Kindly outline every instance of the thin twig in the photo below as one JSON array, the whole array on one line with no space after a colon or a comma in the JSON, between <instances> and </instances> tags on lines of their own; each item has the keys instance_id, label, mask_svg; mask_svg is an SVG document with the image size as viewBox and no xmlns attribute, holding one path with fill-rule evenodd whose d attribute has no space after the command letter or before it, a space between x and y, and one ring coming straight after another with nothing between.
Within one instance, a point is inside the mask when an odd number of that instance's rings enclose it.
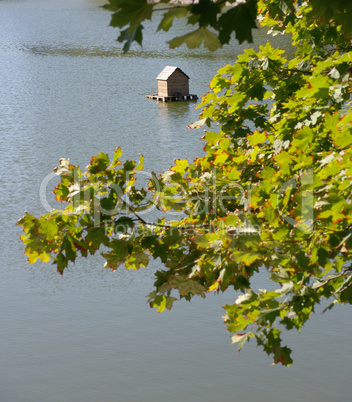
<instances>
[{"instance_id":1,"label":"thin twig","mask_svg":"<svg viewBox=\"0 0 352 402\"><path fill-rule=\"evenodd\" d=\"M346 269L339 274L329 278L322 283L317 286L313 286L313 289L318 289L325 286L327 284L331 281L332 281L339 278L340 277L344 276L347 273L351 273L350 269Z\"/></svg>"}]
</instances>

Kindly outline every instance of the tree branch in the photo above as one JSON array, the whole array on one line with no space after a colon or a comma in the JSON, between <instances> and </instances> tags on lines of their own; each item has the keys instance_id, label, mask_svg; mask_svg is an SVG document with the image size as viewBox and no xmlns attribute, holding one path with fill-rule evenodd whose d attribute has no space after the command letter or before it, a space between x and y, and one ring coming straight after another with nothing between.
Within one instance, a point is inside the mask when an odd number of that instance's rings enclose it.
<instances>
[{"instance_id":1,"label":"tree branch","mask_svg":"<svg viewBox=\"0 0 352 402\"><path fill-rule=\"evenodd\" d=\"M351 271L350 269L346 269L340 273L339 274L329 278L322 283L316 286L312 286L313 289L318 289L322 287L323 287L330 282L343 276L347 274L347 273L351 273ZM349 284L346 288L350 286Z\"/></svg>"}]
</instances>

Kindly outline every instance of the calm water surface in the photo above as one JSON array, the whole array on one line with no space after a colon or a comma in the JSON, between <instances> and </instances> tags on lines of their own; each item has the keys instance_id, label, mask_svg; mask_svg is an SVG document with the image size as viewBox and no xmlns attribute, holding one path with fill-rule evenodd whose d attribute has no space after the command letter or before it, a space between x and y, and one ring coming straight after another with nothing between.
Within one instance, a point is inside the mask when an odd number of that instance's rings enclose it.
<instances>
[{"instance_id":1,"label":"calm water surface","mask_svg":"<svg viewBox=\"0 0 352 402\"><path fill-rule=\"evenodd\" d=\"M146 99L145 95L156 92L156 77L166 65L180 66L190 77L191 92L201 95L208 91L208 83L217 69L232 61L243 48L234 45L212 55L203 50L169 50L166 45L167 35L154 35L156 21L146 27L144 49L136 47L125 57L115 39L118 32L108 27L110 14L100 8L101 1L85 0L1 0L0 5L0 179L1 204L0 215L0 307L0 402L81 401L284 401L349 401L351 388L351 312L346 307L324 315L318 314L300 335L290 334L285 338L294 351L295 365L289 368L273 367L269 358L250 344L238 355L222 322L222 304L233 302L237 296L233 293L178 303L172 311L158 314L146 304L146 296L152 289L154 266L139 272L118 271L114 273L104 270L101 258L79 261L61 277L50 264L27 265L18 236L22 234L15 224L25 210L37 215L45 212L39 198L40 184L62 157L70 157L72 163L85 167L91 156L101 151L111 153L120 145L126 158L138 158L141 152L145 157L145 170L160 172L170 166L175 158L193 158L202 154L201 130L187 130L185 126L199 118L194 102L164 104ZM261 34L256 36L258 43L265 43L266 38ZM184 27L180 23L175 29L184 33Z\"/></svg>"}]
</instances>

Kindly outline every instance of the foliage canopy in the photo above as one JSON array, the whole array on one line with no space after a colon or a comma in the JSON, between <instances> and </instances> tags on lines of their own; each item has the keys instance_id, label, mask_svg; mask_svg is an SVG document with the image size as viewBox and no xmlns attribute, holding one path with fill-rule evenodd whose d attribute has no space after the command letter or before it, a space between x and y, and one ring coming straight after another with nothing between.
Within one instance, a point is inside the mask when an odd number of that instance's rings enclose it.
<instances>
[{"instance_id":1,"label":"foliage canopy","mask_svg":"<svg viewBox=\"0 0 352 402\"><path fill-rule=\"evenodd\" d=\"M262 15L264 9L268 16L281 21L282 28L290 23L294 24L296 20L296 9L302 5L302 0L267 0L263 1L255 0L201 0L194 2L171 0L150 1L146 0L107 0L108 4L102 7L113 12L110 25L120 29L118 41L124 43L124 51L128 51L134 41L142 45L143 37L143 22L152 19L153 13L162 13L162 17L158 27L158 31L169 31L175 19L184 18L192 30L184 36L173 38L169 43L171 49L185 44L191 49L198 47L202 44L210 50L215 50L225 44L229 43L234 33L237 40L241 43L245 41L253 42L252 30L257 28L258 24L257 16ZM352 6L350 0L308 0L310 11L308 15L310 22L316 22L322 25L328 25L333 19L334 25L338 25L340 30L347 35L351 34L350 16L352 11Z\"/></svg>"},{"instance_id":2,"label":"foliage canopy","mask_svg":"<svg viewBox=\"0 0 352 402\"><path fill-rule=\"evenodd\" d=\"M169 28L173 18L188 15L189 22L199 24L199 30L217 29L215 35L219 43L227 43L231 32L224 32L224 26L233 18L232 28L240 40L251 39L248 29L236 23L243 9L253 10L246 16L250 27L254 25L255 18L273 34L290 34L297 53L293 59L286 58L283 50L274 48L268 43L257 52L251 49L245 50L233 65L227 65L220 69L211 81L211 91L202 98L200 120L188 127L208 126L204 136L206 155L192 161L176 160L174 166L159 176L153 175L147 188L140 188L135 181L144 160L121 162L122 150L117 148L112 159L103 153L93 157L85 172L62 158L55 171L62 178L55 190L56 199L69 204L62 210L56 210L37 218L27 212L17 223L25 229L22 238L29 261L53 261L60 273L79 256L87 257L102 248L106 267L115 271L122 263L128 269L146 268L151 258L160 260L165 268L156 272L155 289L149 296L149 304L160 312L171 307L178 298L191 300L193 296L233 289L240 293L234 304L226 305L224 321L240 351L252 337L273 359L274 363L292 364L291 350L282 344L281 331L301 328L322 301L327 300L327 310L339 304L352 303L352 274L351 259L352 237L352 125L351 94L352 52L350 30L351 3L343 0L302 2L290 0L249 1L223 12L224 1L201 0L199 4L170 8L163 17L161 29ZM151 16L154 5L141 1L110 0L114 24L121 28L130 25L122 34L139 41L140 23ZM147 222L140 213L154 206L167 214L180 212L178 219ZM269 273L272 289L255 290L251 285L253 274ZM194 43L180 38L170 44ZM215 131L211 129L214 124L220 127Z\"/></svg>"}]
</instances>

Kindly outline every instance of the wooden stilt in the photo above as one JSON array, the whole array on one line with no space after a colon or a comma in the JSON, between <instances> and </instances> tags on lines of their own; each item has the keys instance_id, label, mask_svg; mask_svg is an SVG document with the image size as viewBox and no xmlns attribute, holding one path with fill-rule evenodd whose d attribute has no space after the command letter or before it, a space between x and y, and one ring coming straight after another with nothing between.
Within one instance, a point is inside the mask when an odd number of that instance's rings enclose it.
<instances>
[{"instance_id":1,"label":"wooden stilt","mask_svg":"<svg viewBox=\"0 0 352 402\"><path fill-rule=\"evenodd\" d=\"M194 94L187 95L181 96L171 96L165 97L155 94L153 95L146 95L147 98L154 100L166 102L179 101L184 101L197 100L198 98L198 96Z\"/></svg>"}]
</instances>

